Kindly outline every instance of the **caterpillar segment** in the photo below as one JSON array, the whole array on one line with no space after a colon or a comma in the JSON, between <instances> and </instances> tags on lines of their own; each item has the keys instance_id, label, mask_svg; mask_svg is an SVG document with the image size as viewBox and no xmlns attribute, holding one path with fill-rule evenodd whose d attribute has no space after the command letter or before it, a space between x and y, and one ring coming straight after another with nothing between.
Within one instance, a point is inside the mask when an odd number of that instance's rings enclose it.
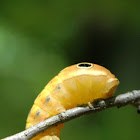
<instances>
[{"instance_id":1,"label":"caterpillar segment","mask_svg":"<svg viewBox=\"0 0 140 140\"><path fill-rule=\"evenodd\" d=\"M64 69L48 83L42 91L35 100L27 119L26 128L26 129L46 119L65 111L66 110L75 107L80 104L88 104L93 101L100 98L105 99L111 97L115 91L119 83L118 79L107 69L99 65L91 63L84 62L74 65L70 66ZM39 134L32 139L33 140L59 140L60 131L63 127L63 124L56 126L45 131Z\"/></svg>"}]
</instances>

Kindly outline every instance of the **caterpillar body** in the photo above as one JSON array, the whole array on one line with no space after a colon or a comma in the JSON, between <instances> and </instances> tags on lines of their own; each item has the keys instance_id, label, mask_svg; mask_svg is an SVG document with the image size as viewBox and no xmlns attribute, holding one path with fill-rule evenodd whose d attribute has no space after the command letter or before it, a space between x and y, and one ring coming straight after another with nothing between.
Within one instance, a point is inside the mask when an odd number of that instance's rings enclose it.
<instances>
[{"instance_id":1,"label":"caterpillar body","mask_svg":"<svg viewBox=\"0 0 140 140\"><path fill-rule=\"evenodd\" d=\"M101 99L99 98L105 99L111 97L115 91L119 83L118 79L107 69L99 65L91 63L90 63L85 62L70 66L64 69L48 83L35 100L27 119L26 128L26 129L52 116L60 113L63 112L68 109L73 108L80 104L88 104L88 102L92 102L97 99ZM64 124L62 124L55 127L51 128L36 136L31 140L59 140L60 130L62 129L63 125Z\"/></svg>"}]
</instances>

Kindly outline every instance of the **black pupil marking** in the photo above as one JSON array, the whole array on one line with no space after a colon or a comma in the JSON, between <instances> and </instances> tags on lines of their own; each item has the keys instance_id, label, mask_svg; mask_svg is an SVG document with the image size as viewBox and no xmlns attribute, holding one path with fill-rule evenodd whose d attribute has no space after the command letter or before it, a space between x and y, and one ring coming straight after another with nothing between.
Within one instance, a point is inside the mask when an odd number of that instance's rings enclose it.
<instances>
[{"instance_id":1,"label":"black pupil marking","mask_svg":"<svg viewBox=\"0 0 140 140\"><path fill-rule=\"evenodd\" d=\"M84 68L89 68L93 65L89 63L81 63L77 65L79 66L77 67Z\"/></svg>"}]
</instances>

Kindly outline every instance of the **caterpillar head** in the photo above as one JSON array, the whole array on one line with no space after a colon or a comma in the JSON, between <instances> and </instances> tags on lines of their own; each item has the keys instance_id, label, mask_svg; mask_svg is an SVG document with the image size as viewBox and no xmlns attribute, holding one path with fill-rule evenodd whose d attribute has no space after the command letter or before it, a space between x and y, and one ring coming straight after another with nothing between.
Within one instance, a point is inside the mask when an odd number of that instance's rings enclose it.
<instances>
[{"instance_id":1,"label":"caterpillar head","mask_svg":"<svg viewBox=\"0 0 140 140\"><path fill-rule=\"evenodd\" d=\"M107 98L111 96L112 96L116 89L119 83L119 80L115 77L116 76L109 71L109 70L102 66L96 64L84 62L82 63L77 64L77 68L84 70L84 69L89 71L87 72L89 73L94 76L93 77L95 80L95 84L96 82L98 83L103 86L99 86L104 89L102 91L103 97L103 98ZM100 84L99 82L100 80Z\"/></svg>"},{"instance_id":2,"label":"caterpillar head","mask_svg":"<svg viewBox=\"0 0 140 140\"><path fill-rule=\"evenodd\" d=\"M85 62L81 62L83 63L76 64L68 67L62 70L58 75L58 76L63 82L63 84L67 92L68 91L70 94L72 99L73 105L72 107L76 105L77 103L80 104L85 104L88 102L92 102L97 99L105 99L111 97L114 93L119 83L118 79L107 69L104 67L96 64Z\"/></svg>"}]
</instances>

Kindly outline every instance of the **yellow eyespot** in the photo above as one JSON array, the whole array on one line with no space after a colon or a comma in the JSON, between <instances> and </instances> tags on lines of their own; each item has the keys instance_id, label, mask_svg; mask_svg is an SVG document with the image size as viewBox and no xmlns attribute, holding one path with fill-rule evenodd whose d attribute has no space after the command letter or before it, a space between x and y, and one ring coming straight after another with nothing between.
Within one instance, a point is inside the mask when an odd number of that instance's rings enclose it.
<instances>
[{"instance_id":1,"label":"yellow eyespot","mask_svg":"<svg viewBox=\"0 0 140 140\"><path fill-rule=\"evenodd\" d=\"M88 69L94 66L92 65L94 64L90 63L85 62L77 64L77 67L80 68Z\"/></svg>"}]
</instances>

